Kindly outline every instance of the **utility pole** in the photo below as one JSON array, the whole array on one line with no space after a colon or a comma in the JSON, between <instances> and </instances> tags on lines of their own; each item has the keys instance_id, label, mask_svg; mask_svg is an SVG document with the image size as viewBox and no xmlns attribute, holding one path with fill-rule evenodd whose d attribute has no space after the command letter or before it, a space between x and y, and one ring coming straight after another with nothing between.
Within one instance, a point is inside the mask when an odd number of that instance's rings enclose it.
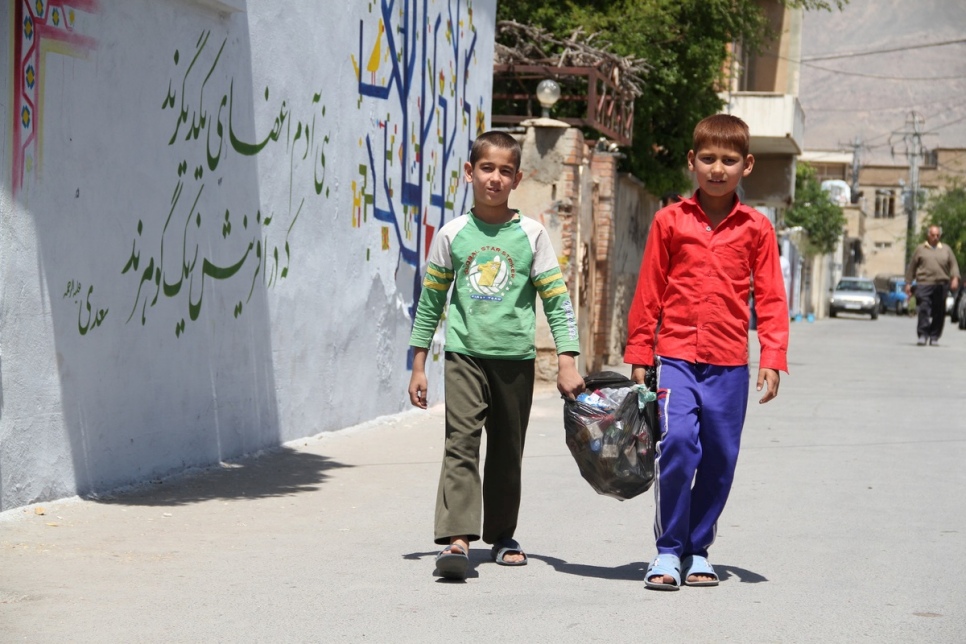
<instances>
[{"instance_id":1,"label":"utility pole","mask_svg":"<svg viewBox=\"0 0 966 644\"><path fill-rule=\"evenodd\" d=\"M910 262L913 245L913 240L917 234L918 224L918 207L920 187L919 178L919 166L923 156L922 136L924 120L921 114L912 111L907 118L904 131L893 132L893 136L901 136L905 149L905 153L909 163L909 181L903 192L903 202L907 217L907 235L906 242L905 263ZM893 146L893 155L895 151Z\"/></svg>"},{"instance_id":2,"label":"utility pole","mask_svg":"<svg viewBox=\"0 0 966 644\"><path fill-rule=\"evenodd\" d=\"M861 166L860 157L860 153L862 146L862 142L861 137L857 135L852 144L852 169L850 186L851 194L850 202L854 204L858 202L859 192L859 175Z\"/></svg>"}]
</instances>

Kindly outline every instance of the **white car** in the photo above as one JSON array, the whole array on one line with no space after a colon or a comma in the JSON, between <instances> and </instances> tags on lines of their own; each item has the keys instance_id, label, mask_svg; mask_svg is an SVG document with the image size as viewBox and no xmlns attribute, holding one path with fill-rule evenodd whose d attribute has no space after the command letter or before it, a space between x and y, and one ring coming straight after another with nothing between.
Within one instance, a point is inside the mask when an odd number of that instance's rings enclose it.
<instances>
[{"instance_id":1,"label":"white car","mask_svg":"<svg viewBox=\"0 0 966 644\"><path fill-rule=\"evenodd\" d=\"M879 311L879 297L872 278L844 277L838 283L830 295L829 302L829 316L834 318L840 313L852 313L870 316L872 320L877 320Z\"/></svg>"}]
</instances>

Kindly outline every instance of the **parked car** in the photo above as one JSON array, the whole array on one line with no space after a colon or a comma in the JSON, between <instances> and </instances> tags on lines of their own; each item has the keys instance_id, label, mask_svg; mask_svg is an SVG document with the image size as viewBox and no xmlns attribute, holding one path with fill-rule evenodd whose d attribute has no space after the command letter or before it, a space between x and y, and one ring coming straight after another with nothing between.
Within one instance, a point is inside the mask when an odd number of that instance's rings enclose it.
<instances>
[{"instance_id":1,"label":"parked car","mask_svg":"<svg viewBox=\"0 0 966 644\"><path fill-rule=\"evenodd\" d=\"M909 308L909 299L904 290L905 284L905 279L901 276L881 274L876 276L873 281L879 298L880 308L880 312L884 313L888 311L892 311L898 315L907 315Z\"/></svg>"},{"instance_id":2,"label":"parked car","mask_svg":"<svg viewBox=\"0 0 966 644\"><path fill-rule=\"evenodd\" d=\"M962 330L966 330L966 285L961 283L954 298L954 303L951 314L951 321L958 324L958 328Z\"/></svg>"},{"instance_id":3,"label":"parked car","mask_svg":"<svg viewBox=\"0 0 966 644\"><path fill-rule=\"evenodd\" d=\"M868 278L844 277L838 283L835 288L831 291L829 301L829 315L834 318L841 312L869 315L873 321L878 318L879 310L879 298L873 280Z\"/></svg>"}]
</instances>

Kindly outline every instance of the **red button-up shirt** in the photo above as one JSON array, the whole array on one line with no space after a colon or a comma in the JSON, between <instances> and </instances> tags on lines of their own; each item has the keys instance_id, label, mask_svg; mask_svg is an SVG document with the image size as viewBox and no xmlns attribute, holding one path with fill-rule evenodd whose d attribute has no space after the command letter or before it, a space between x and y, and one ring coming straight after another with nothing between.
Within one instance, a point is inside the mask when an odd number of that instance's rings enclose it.
<instances>
[{"instance_id":1,"label":"red button-up shirt","mask_svg":"<svg viewBox=\"0 0 966 644\"><path fill-rule=\"evenodd\" d=\"M698 203L697 191L693 197L668 206L656 214L647 240L635 294L629 314L627 344L623 360L630 364L653 365L654 355L726 367L748 364L749 294L753 278L758 335L761 348L759 367L787 371L789 318L777 239L771 222L757 211L738 202L724 220L714 229Z\"/></svg>"}]
</instances>

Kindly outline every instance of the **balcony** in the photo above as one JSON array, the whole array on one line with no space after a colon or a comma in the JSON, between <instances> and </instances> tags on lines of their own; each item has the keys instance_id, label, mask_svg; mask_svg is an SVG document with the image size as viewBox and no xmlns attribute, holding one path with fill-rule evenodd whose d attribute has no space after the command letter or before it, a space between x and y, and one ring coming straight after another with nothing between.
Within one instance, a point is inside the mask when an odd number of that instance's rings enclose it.
<instances>
[{"instance_id":1,"label":"balcony","mask_svg":"<svg viewBox=\"0 0 966 644\"><path fill-rule=\"evenodd\" d=\"M534 89L538 81L547 78L555 79L565 91L560 98L560 106L555 112L553 118L576 127L585 127L613 140L620 146L632 145L633 128L634 94L626 89L621 87L595 67L509 64L494 64L493 112L491 120L494 125L514 125L533 118ZM508 114L503 111L514 110L526 113Z\"/></svg>"},{"instance_id":2,"label":"balcony","mask_svg":"<svg viewBox=\"0 0 966 644\"><path fill-rule=\"evenodd\" d=\"M749 125L751 132L751 153L755 155L800 155L804 147L804 126L805 116L797 97L793 95L765 92L732 92L720 95L726 102L723 111L739 117Z\"/></svg>"},{"instance_id":3,"label":"balcony","mask_svg":"<svg viewBox=\"0 0 966 644\"><path fill-rule=\"evenodd\" d=\"M796 96L769 92L733 92L720 95L726 104L721 111L738 116L749 125L751 135L750 152L755 156L756 164L752 173L742 181L742 201L756 207L784 208L790 206L794 198L796 157L801 154L804 146L804 113Z\"/></svg>"}]
</instances>

